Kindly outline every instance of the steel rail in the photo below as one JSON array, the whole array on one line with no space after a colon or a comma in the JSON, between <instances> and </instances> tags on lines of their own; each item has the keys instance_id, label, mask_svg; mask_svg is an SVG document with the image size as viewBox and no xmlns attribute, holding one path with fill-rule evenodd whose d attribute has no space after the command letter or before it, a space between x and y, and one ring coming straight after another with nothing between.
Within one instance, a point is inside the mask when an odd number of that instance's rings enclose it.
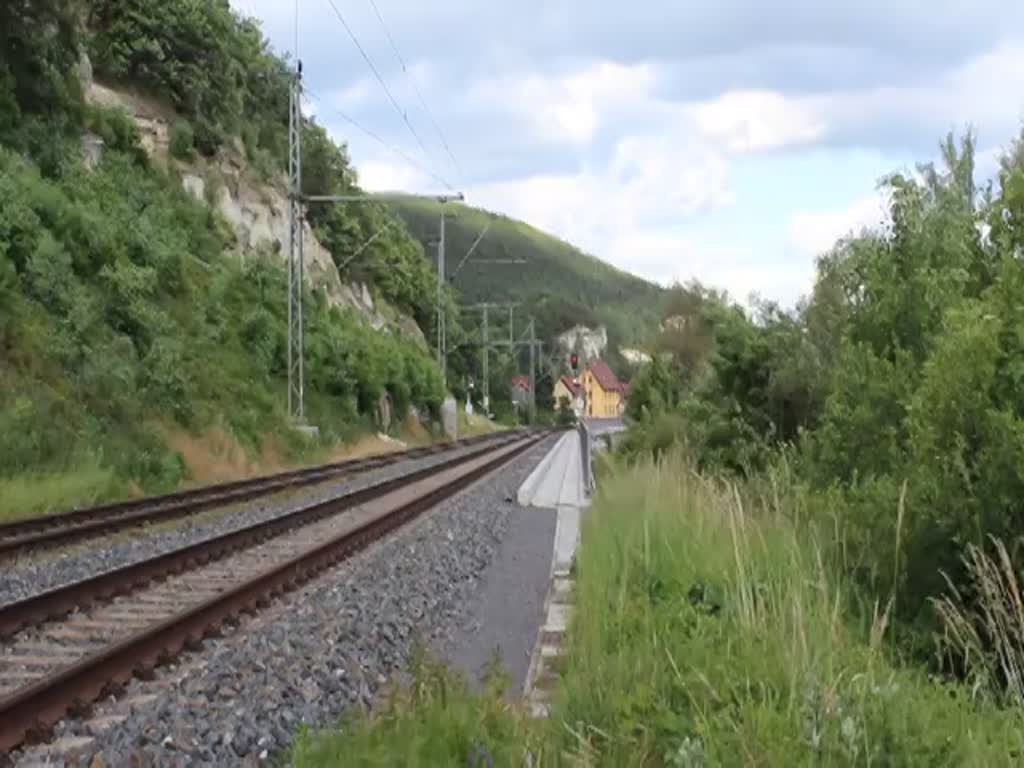
<instances>
[{"instance_id":1,"label":"steel rail","mask_svg":"<svg viewBox=\"0 0 1024 768\"><path fill-rule=\"evenodd\" d=\"M9 638L21 630L64 615L74 610L129 593L153 581L257 545L269 539L355 507L372 499L473 459L519 438L506 435L504 439L451 459L317 503L306 505L285 514L169 551L163 554L113 569L63 586L57 587L0 607L0 640Z\"/></svg>"},{"instance_id":2,"label":"steel rail","mask_svg":"<svg viewBox=\"0 0 1024 768\"><path fill-rule=\"evenodd\" d=\"M471 467L453 478L408 500L399 499L397 507L269 568L218 595L183 610L172 617L143 629L0 699L0 751L10 751L26 741L42 737L70 711L85 709L98 697L116 689L136 675L143 675L219 629L222 624L267 603L274 597L300 586L327 568L358 551L526 451L546 436L542 433L484 449L470 457L454 458L451 469L466 463ZM429 487L430 474L419 479Z\"/></svg>"},{"instance_id":3,"label":"steel rail","mask_svg":"<svg viewBox=\"0 0 1024 768\"><path fill-rule=\"evenodd\" d=\"M309 486L341 475L364 471L412 459L469 446L521 433L517 431L479 436L465 440L293 470L271 475L200 487L165 495L105 504L63 513L20 520L0 525L0 558L89 539L124 530L194 515L206 510L257 498L289 489Z\"/></svg>"}]
</instances>

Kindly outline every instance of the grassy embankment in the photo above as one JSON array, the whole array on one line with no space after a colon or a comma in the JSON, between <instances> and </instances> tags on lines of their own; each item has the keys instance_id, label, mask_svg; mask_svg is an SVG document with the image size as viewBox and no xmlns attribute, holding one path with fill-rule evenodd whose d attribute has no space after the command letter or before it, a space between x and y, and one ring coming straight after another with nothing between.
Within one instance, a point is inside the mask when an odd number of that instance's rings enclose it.
<instances>
[{"instance_id":1,"label":"grassy embankment","mask_svg":"<svg viewBox=\"0 0 1024 768\"><path fill-rule=\"evenodd\" d=\"M186 473L182 488L224 482L278 472L298 467L387 453L429 444L438 438L411 416L399 428L395 438L386 438L376 432L353 433L346 442L327 446L314 445L301 450L285 450L268 439L258 452L253 452L223 430L214 428L201 435L193 435L184 430L164 427L161 431L170 447L182 457ZM137 486L119 477L114 469L89 461L63 471L27 474L11 478L0 478L0 523L35 515L57 513L81 506L143 495ZM468 437L492 433L508 428L478 415L470 417L460 414L459 437Z\"/></svg>"},{"instance_id":2,"label":"grassy embankment","mask_svg":"<svg viewBox=\"0 0 1024 768\"><path fill-rule=\"evenodd\" d=\"M941 682L895 660L886 629L886 608L858 606L853 589L840 578L834 528L815 531L805 521L805 499L779 475L742 489L700 477L677 455L659 466L649 462L610 474L586 524L578 565L577 604L557 708L549 721L533 722L500 698L496 684L485 695L469 695L460 682L433 665L419 666L413 687L394 692L376 714L345 723L338 731L300 737L293 758L299 768L340 765L602 765L609 766L856 765L989 766L1019 764L1024 754L1024 723L1019 710L999 706L1000 696L983 684L970 687ZM893 535L898 536L898 513L893 513Z\"/></svg>"}]
</instances>

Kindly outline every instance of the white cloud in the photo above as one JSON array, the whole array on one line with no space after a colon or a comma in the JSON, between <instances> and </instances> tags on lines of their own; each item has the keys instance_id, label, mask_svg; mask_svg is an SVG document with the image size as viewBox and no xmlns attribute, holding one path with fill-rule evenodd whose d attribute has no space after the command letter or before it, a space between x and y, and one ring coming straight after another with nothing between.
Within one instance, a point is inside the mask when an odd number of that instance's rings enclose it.
<instances>
[{"instance_id":1,"label":"white cloud","mask_svg":"<svg viewBox=\"0 0 1024 768\"><path fill-rule=\"evenodd\" d=\"M934 80L907 86L887 86L822 94L802 99L802 105L823 114L843 140L857 139L862 142L904 136L916 142L923 136L935 142L950 128L961 132L968 124L977 130L986 142L997 141L1016 133L1024 113L1021 100L1008 95L1024 92L1024 41L1006 44L971 59Z\"/></svg>"},{"instance_id":2,"label":"white cloud","mask_svg":"<svg viewBox=\"0 0 1024 768\"><path fill-rule=\"evenodd\" d=\"M872 23L883 2L819 8L782 23L777 8L754 26L736 21L762 13L764 3L738 2L725 14L676 3L669 10L647 6L625 17L610 6L559 1L495 8L456 0L436 6L397 0L384 12L416 79L466 173L482 181L466 190L470 202L524 219L626 269L663 282L694 277L744 298L751 291L788 301L811 286L814 258L845 234L882 221L883 200L873 190L880 164L848 158L862 148L896 164L912 164L948 129L975 125L986 149L1018 132L1024 102L1011 96L1024 91L1024 40L1009 21L1021 3L1003 3L1003 29L966 36L985 15L947 8L921 16L924 0L889 10L905 21L920 15L923 32L897 51L892 44L894 27ZM302 44L310 85L329 97L321 104L325 121L335 104L426 168L451 176L427 118L371 13L352 9L354 27L433 155L421 160L414 141L328 11L311 4L303 13ZM439 191L437 181L346 125L338 124L337 138L348 141L364 186L370 190ZM261 14L282 50L292 47L292 5L274 0L232 0L233 6ZM810 146L821 155L846 159L833 177L804 155ZM729 207L727 231L713 230L703 215ZM977 156L982 171L995 168L996 154L988 149ZM823 183L830 186L828 207L816 199ZM604 23L579 25L581 9ZM831 65L824 75L812 71L822 59ZM767 160L753 155L791 147ZM439 29L451 45L436 47ZM816 53L805 63L801 45ZM666 12L678 22L665 26Z\"/></svg>"},{"instance_id":3,"label":"white cloud","mask_svg":"<svg viewBox=\"0 0 1024 768\"><path fill-rule=\"evenodd\" d=\"M839 239L850 234L856 234L865 229L880 229L888 220L888 199L884 192L880 192L857 199L842 208L811 211L797 211L791 218L789 229L790 243L806 256L816 257L825 253L832 248Z\"/></svg>"},{"instance_id":4,"label":"white cloud","mask_svg":"<svg viewBox=\"0 0 1024 768\"><path fill-rule=\"evenodd\" d=\"M666 215L677 219L680 215L726 207L734 201L729 184L729 166L722 154L681 133L628 136L617 143L612 153L608 177L608 194L614 197L619 206L637 210L640 218L660 218Z\"/></svg>"},{"instance_id":5,"label":"white cloud","mask_svg":"<svg viewBox=\"0 0 1024 768\"><path fill-rule=\"evenodd\" d=\"M397 191L408 192L423 191L429 188L429 179L422 173L408 164L380 159L373 159L359 164L357 169L361 186L369 192L392 192Z\"/></svg>"},{"instance_id":6,"label":"white cloud","mask_svg":"<svg viewBox=\"0 0 1024 768\"><path fill-rule=\"evenodd\" d=\"M648 278L665 285L696 280L704 285L727 290L734 299L746 303L752 295L778 300L788 305L793 303L813 286L814 268L811 260L779 261L745 249L696 243L683 232L661 232L625 231L610 247L608 252L614 262L627 264Z\"/></svg>"},{"instance_id":7,"label":"white cloud","mask_svg":"<svg viewBox=\"0 0 1024 768\"><path fill-rule=\"evenodd\" d=\"M655 69L649 64L626 65L610 61L595 61L571 74L555 77L537 74L531 74L480 81L474 84L469 95L482 108L506 112L510 110L529 126L535 137L549 142L585 145L591 142L610 113L627 108L645 100L657 81Z\"/></svg>"},{"instance_id":8,"label":"white cloud","mask_svg":"<svg viewBox=\"0 0 1024 768\"><path fill-rule=\"evenodd\" d=\"M811 143L823 137L826 131L826 122L813 105L771 91L729 91L712 100L693 105L688 110L700 134L725 146L728 150L738 153L772 149L789 145Z\"/></svg>"},{"instance_id":9,"label":"white cloud","mask_svg":"<svg viewBox=\"0 0 1024 768\"><path fill-rule=\"evenodd\" d=\"M574 174L538 175L519 180L480 185L471 190L471 203L506 212L567 240L619 266L657 280L671 278L672 244L654 249L651 244L666 227L675 228L699 212L726 207L732 203L727 164L721 156L701 146L663 135L629 136L617 143L606 168L586 169Z\"/></svg>"}]
</instances>

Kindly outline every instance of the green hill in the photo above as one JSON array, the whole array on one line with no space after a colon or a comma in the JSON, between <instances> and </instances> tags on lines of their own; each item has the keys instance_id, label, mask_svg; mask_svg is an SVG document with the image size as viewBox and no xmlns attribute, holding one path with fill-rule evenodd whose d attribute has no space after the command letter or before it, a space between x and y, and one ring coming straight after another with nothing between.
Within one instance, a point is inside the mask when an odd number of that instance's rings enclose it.
<instances>
[{"instance_id":1,"label":"green hill","mask_svg":"<svg viewBox=\"0 0 1024 768\"><path fill-rule=\"evenodd\" d=\"M288 427L284 262L271 246L248 246L216 208L185 191L185 176L206 173L206 200L213 199L219 164L225 160L270 180L285 166L289 77L287 63L274 55L255 24L235 16L226 0L88 0L80 4L42 0L31 3L0 4L0 230L0 465L0 518L145 491L169 490L207 465L223 463L245 471L331 452L349 436L374 428L375 405L387 394L399 415L413 404L423 413L436 413L444 392L432 355L412 335L377 333L352 309L310 289L306 309L306 413L320 429L318 443L300 441ZM361 262L359 277L372 286L378 303L430 321L436 279L416 240L395 226ZM93 77L166 103L170 122L168 156L145 148L134 116L88 98ZM355 175L346 155L312 120L303 125L309 194L353 191ZM381 206L360 206L355 212L336 207L311 213L310 223L336 263L389 215ZM82 152L87 143L102 148L96 157Z\"/></svg>"},{"instance_id":2,"label":"green hill","mask_svg":"<svg viewBox=\"0 0 1024 768\"><path fill-rule=\"evenodd\" d=\"M524 303L524 313L535 314L540 336L548 338L579 323L587 326L606 325L611 346L643 343L658 320L660 303L665 292L663 288L612 266L551 235L520 221L465 205L449 204L443 207L452 215L446 226L447 275L465 303L485 301L515 301ZM395 209L405 221L411 233L423 243L427 254L434 255L442 205L419 197L397 202ZM471 258L459 270L459 263L488 223L490 228ZM524 264L489 264L485 262L525 260Z\"/></svg>"}]
</instances>

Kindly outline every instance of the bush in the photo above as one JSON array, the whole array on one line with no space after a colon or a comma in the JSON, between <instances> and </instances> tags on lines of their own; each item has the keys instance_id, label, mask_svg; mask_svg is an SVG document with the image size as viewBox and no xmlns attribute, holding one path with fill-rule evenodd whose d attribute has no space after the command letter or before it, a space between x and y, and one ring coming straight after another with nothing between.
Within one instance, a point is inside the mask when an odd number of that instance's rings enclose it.
<instances>
[{"instance_id":1,"label":"bush","mask_svg":"<svg viewBox=\"0 0 1024 768\"><path fill-rule=\"evenodd\" d=\"M146 158L145 152L141 149L138 129L132 116L123 109L91 105L86 112L86 127L103 139L106 150L120 152L131 155L136 162L145 162Z\"/></svg>"},{"instance_id":2,"label":"bush","mask_svg":"<svg viewBox=\"0 0 1024 768\"><path fill-rule=\"evenodd\" d=\"M169 150L172 156L183 161L191 159L193 155L195 147L195 135L191 123L184 119L178 119L173 124L170 131L169 142Z\"/></svg>"},{"instance_id":3,"label":"bush","mask_svg":"<svg viewBox=\"0 0 1024 768\"><path fill-rule=\"evenodd\" d=\"M7 333L11 330L13 321L12 312L17 296L18 279L12 263L0 249L0 305L4 308L0 313L0 354L1 356L6 345Z\"/></svg>"},{"instance_id":4,"label":"bush","mask_svg":"<svg viewBox=\"0 0 1024 768\"><path fill-rule=\"evenodd\" d=\"M578 420L575 412L568 397L562 396L559 400L558 406L555 413L555 425L561 427L572 427L576 426Z\"/></svg>"}]
</instances>

